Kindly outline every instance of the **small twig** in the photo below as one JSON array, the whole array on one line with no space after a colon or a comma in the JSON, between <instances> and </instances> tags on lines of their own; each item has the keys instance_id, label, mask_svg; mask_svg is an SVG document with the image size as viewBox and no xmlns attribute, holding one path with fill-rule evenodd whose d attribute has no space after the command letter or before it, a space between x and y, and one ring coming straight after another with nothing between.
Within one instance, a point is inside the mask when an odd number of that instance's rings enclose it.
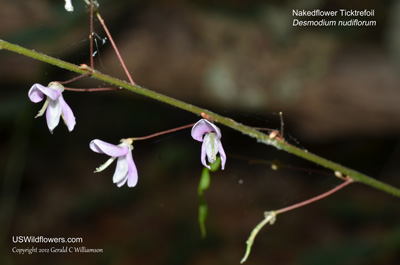
<instances>
[{"instance_id":1,"label":"small twig","mask_svg":"<svg viewBox=\"0 0 400 265\"><path fill-rule=\"evenodd\" d=\"M288 207L283 208L275 211L269 211L264 213L265 218L253 229L246 243L247 245L245 254L240 263L244 263L247 259L249 255L255 238L258 233L265 225L269 223L272 225L275 221L277 215L282 213L287 212L306 205L311 203L322 199L334 193L348 185L354 181L350 178L347 178L347 180L341 184L330 190L320 195L307 200Z\"/></svg>"},{"instance_id":2,"label":"small twig","mask_svg":"<svg viewBox=\"0 0 400 265\"><path fill-rule=\"evenodd\" d=\"M96 15L103 27L109 39L120 62L129 80L132 85L135 85L135 83L132 78L125 64L113 39L106 25L99 12L96 9Z\"/></svg>"},{"instance_id":3,"label":"small twig","mask_svg":"<svg viewBox=\"0 0 400 265\"><path fill-rule=\"evenodd\" d=\"M92 72L87 72L89 73L83 74L81 75L65 81L57 81L58 83L63 84L67 84L78 80L85 77L90 75L91 73Z\"/></svg>"},{"instance_id":4,"label":"small twig","mask_svg":"<svg viewBox=\"0 0 400 265\"><path fill-rule=\"evenodd\" d=\"M120 90L124 90L121 88L103 88L105 87L99 88L74 88L64 87L64 89L68 91L83 92L94 92L105 91Z\"/></svg>"},{"instance_id":5,"label":"small twig","mask_svg":"<svg viewBox=\"0 0 400 265\"><path fill-rule=\"evenodd\" d=\"M93 0L91 0L90 3L90 33L89 37L90 43L90 65L91 69L94 69L93 49L93 15L94 10L93 7Z\"/></svg>"},{"instance_id":6,"label":"small twig","mask_svg":"<svg viewBox=\"0 0 400 265\"><path fill-rule=\"evenodd\" d=\"M280 214L309 204L322 199L334 193L348 185L352 183L354 181L350 178L349 177L346 181L332 189L327 192L302 202L295 204L291 206L286 207L275 211L277 213L275 214Z\"/></svg>"},{"instance_id":7,"label":"small twig","mask_svg":"<svg viewBox=\"0 0 400 265\"><path fill-rule=\"evenodd\" d=\"M147 136L139 137L132 137L127 139L130 139L134 141L143 140L144 140L148 139L162 135L173 132L184 129L194 126L195 123L191 123L193 124L190 124L178 127L171 129L156 133Z\"/></svg>"},{"instance_id":8,"label":"small twig","mask_svg":"<svg viewBox=\"0 0 400 265\"><path fill-rule=\"evenodd\" d=\"M281 123L281 127L280 134L283 140L284 137L284 126L283 113L281 112L279 112Z\"/></svg>"},{"instance_id":9,"label":"small twig","mask_svg":"<svg viewBox=\"0 0 400 265\"><path fill-rule=\"evenodd\" d=\"M258 233L266 224L270 223L271 225L275 222L276 218L276 213L273 211L269 211L271 212L265 212L264 214L264 218L252 231L247 241L246 242L247 245L245 254L241 261L239 262L242 264L246 261L250 253L252 245L253 245L255 237L256 237Z\"/></svg>"}]
</instances>

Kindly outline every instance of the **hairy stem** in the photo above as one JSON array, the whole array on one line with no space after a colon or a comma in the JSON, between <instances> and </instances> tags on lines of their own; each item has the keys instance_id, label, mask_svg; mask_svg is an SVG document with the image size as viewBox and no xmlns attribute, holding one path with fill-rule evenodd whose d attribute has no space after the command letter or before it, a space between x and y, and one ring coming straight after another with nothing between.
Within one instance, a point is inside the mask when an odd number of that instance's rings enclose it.
<instances>
[{"instance_id":1,"label":"hairy stem","mask_svg":"<svg viewBox=\"0 0 400 265\"><path fill-rule=\"evenodd\" d=\"M324 167L341 173L356 181L360 182L395 196L400 197L400 189L396 188L392 186L372 178L366 175L328 160L292 145L279 138L271 139L268 135L253 128L239 123L231 119L222 116L202 108L192 105L176 99L127 82L117 79L94 70L88 67L84 68L22 47L5 41L0 39L0 49L4 49L30 57L34 59L54 65L64 69L72 71L81 74L85 74L91 71L91 77L116 86L117 87L124 88L131 91L156 100L162 102L172 105L183 110L199 115L208 115L216 122L241 132L244 134L256 139L258 142L269 145L288 152L292 154L313 162Z\"/></svg>"}]
</instances>

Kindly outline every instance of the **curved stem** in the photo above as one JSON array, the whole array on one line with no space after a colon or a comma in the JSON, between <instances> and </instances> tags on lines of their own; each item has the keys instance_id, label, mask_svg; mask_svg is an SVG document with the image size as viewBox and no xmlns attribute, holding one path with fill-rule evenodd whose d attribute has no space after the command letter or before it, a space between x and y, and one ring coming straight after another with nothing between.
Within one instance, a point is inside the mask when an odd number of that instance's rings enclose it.
<instances>
[{"instance_id":1,"label":"curved stem","mask_svg":"<svg viewBox=\"0 0 400 265\"><path fill-rule=\"evenodd\" d=\"M193 124L190 124L182 126L167 130L159 132L149 135L141 137L132 137L127 139L130 139L134 141L143 140L144 140L148 139L162 135L173 132L184 129L194 126L195 123L191 123Z\"/></svg>"},{"instance_id":2,"label":"curved stem","mask_svg":"<svg viewBox=\"0 0 400 265\"><path fill-rule=\"evenodd\" d=\"M264 213L264 218L252 231L247 241L246 240L246 245L247 245L245 254L241 261L241 264L245 262L249 256L251 251L252 246L256 237L258 233L265 225L269 223L272 225L275 221L277 215L286 212L296 209L317 201L322 199L338 191L353 182L352 178L347 178L346 181L332 189L322 194L307 200L287 207L274 211L268 211Z\"/></svg>"},{"instance_id":3,"label":"curved stem","mask_svg":"<svg viewBox=\"0 0 400 265\"><path fill-rule=\"evenodd\" d=\"M106 25L99 12L96 9L96 12L95 12L98 19L102 25L110 41L119 60L123 69L129 80L131 84L135 85L135 83L132 78L125 64L113 39Z\"/></svg>"},{"instance_id":4,"label":"curved stem","mask_svg":"<svg viewBox=\"0 0 400 265\"><path fill-rule=\"evenodd\" d=\"M36 52L5 41L0 39L0 49L4 49L27 56L40 61L45 62L77 73L84 74L91 71L91 77L116 86L124 88L131 91L156 100L162 102L172 105L176 107L198 115L206 114L216 122L241 132L255 139L259 142L264 144L273 146L279 149L313 162L324 167L341 173L357 181L398 197L400 197L400 189L396 188L392 186L372 178L366 175L328 160L292 145L281 139L271 139L268 135L248 126L239 123L231 119L222 116L202 108L189 104L171 97L149 90L138 85L134 85L101 73L90 68L82 68L76 65Z\"/></svg>"},{"instance_id":5,"label":"curved stem","mask_svg":"<svg viewBox=\"0 0 400 265\"><path fill-rule=\"evenodd\" d=\"M276 215L293 210L297 208L299 208L314 202L322 199L338 191L348 185L352 183L354 181L350 178L346 180L346 181L332 189L324 193L312 198L307 200L290 206L274 211Z\"/></svg>"},{"instance_id":6,"label":"curved stem","mask_svg":"<svg viewBox=\"0 0 400 265\"><path fill-rule=\"evenodd\" d=\"M247 241L246 242L246 251L244 256L240 262L242 265L247 260L250 254L252 246L254 242L255 238L260 230L267 224L270 223L271 225L275 222L276 218L276 213L273 211L269 211L271 212L265 212L264 214L264 218L252 231Z\"/></svg>"}]
</instances>

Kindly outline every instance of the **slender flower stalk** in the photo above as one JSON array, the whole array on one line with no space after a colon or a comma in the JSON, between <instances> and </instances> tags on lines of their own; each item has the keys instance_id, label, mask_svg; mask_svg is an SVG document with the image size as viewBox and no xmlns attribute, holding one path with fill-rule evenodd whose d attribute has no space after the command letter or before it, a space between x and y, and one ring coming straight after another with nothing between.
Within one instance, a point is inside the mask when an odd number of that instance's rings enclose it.
<instances>
[{"instance_id":1,"label":"slender flower stalk","mask_svg":"<svg viewBox=\"0 0 400 265\"><path fill-rule=\"evenodd\" d=\"M253 245L255 238L258 233L265 225L269 223L272 225L276 220L276 216L278 215L304 206L322 199L327 197L340 190L350 184L354 182L351 178L347 177L345 181L341 184L328 191L324 193L302 202L274 211L268 211L264 212L264 218L252 231L247 241L246 240L246 245L247 245L245 254L240 263L242 264L246 261L250 254L252 245Z\"/></svg>"},{"instance_id":2,"label":"slender flower stalk","mask_svg":"<svg viewBox=\"0 0 400 265\"><path fill-rule=\"evenodd\" d=\"M162 135L174 132L191 127L195 124L193 123L194 124L190 124L182 126L167 130L152 134L146 136L138 137L133 137L127 139L131 139L133 141L145 140Z\"/></svg>"},{"instance_id":3,"label":"slender flower stalk","mask_svg":"<svg viewBox=\"0 0 400 265\"><path fill-rule=\"evenodd\" d=\"M351 178L347 178L347 180L341 184L330 190L322 194L302 202L274 211L276 214L276 215L293 210L299 208L317 201L322 199L338 191L348 185L354 182L353 181Z\"/></svg>"},{"instance_id":4,"label":"slender flower stalk","mask_svg":"<svg viewBox=\"0 0 400 265\"><path fill-rule=\"evenodd\" d=\"M132 78L125 64L123 59L120 54L118 49L109 31L103 19L97 9L94 11L98 19L102 25L111 43L124 71L128 78L130 83L133 85L135 85L135 83Z\"/></svg>"},{"instance_id":5,"label":"slender flower stalk","mask_svg":"<svg viewBox=\"0 0 400 265\"><path fill-rule=\"evenodd\" d=\"M105 87L95 88L76 88L64 87L64 89L68 91L81 92L95 92L106 91L123 90L120 88L109 88Z\"/></svg>"}]
</instances>

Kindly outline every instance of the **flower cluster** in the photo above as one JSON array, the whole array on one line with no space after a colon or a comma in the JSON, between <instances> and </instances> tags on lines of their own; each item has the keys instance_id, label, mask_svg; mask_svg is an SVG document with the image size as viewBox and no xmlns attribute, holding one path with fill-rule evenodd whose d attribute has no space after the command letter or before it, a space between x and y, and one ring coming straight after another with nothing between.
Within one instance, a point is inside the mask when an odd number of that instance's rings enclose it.
<instances>
[{"instance_id":1,"label":"flower cluster","mask_svg":"<svg viewBox=\"0 0 400 265\"><path fill-rule=\"evenodd\" d=\"M132 187L136 186L138 179L137 169L133 160L131 151L133 150L133 141L131 137L127 139L122 139L120 145L115 145L96 139L90 142L90 149L95 152L109 155L110 159L105 163L95 170L95 173L103 171L106 168L116 159L117 159L116 169L113 178L113 182L117 184L118 188L127 183L128 187ZM220 140L221 138L221 133L218 127L217 127L212 123L204 119L200 119L192 128L191 134L193 138L198 141L203 142L201 152L201 162L205 167L210 168L210 167L206 162L206 156L209 163L211 164L215 162L217 154L219 153L222 161L221 168L224 169L226 161L226 156Z\"/></svg>"},{"instance_id":2,"label":"flower cluster","mask_svg":"<svg viewBox=\"0 0 400 265\"><path fill-rule=\"evenodd\" d=\"M101 172L110 165L113 161L117 159L117 163L113 178L113 182L119 187L123 186L126 182L128 187L132 187L136 186L138 179L137 169L132 157L133 143L133 138L122 139L120 144L116 145L111 144L98 139L92 140L89 145L90 149L95 152L107 155L111 157L102 165L95 170L95 172ZM42 108L36 116L37 117L41 116L46 112L47 125L51 134L59 123L61 116L70 131L73 130L76 124L75 117L71 109L65 101L62 95L64 88L59 82L51 82L47 87L40 84L34 84L29 91L28 95L31 101L35 103L42 101L46 95L46 100ZM226 155L221 142L221 131L216 125L205 119L201 119L192 127L191 134L192 138L202 143L201 152L201 163L206 167L210 169L209 164L215 163L218 153L222 161L221 165L222 171L225 167L226 159Z\"/></svg>"}]
</instances>

